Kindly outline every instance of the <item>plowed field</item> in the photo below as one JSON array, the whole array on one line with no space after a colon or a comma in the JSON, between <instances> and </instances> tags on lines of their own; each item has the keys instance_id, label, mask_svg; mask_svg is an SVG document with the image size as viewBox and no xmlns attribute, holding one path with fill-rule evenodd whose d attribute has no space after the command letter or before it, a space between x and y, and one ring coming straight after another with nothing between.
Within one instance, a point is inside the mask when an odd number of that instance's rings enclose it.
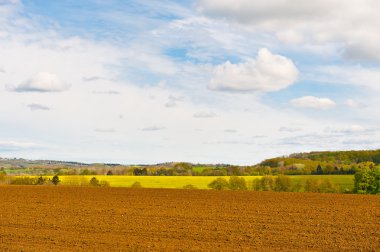
<instances>
[{"instance_id":1,"label":"plowed field","mask_svg":"<svg viewBox=\"0 0 380 252\"><path fill-rule=\"evenodd\" d=\"M190 251L245 251L259 250L338 251L347 250L380 251L380 196L324 194L255 192L247 191L236 192L232 191L157 189L96 188L40 186L2 186L0 190L0 251L147 251Z\"/></svg>"}]
</instances>

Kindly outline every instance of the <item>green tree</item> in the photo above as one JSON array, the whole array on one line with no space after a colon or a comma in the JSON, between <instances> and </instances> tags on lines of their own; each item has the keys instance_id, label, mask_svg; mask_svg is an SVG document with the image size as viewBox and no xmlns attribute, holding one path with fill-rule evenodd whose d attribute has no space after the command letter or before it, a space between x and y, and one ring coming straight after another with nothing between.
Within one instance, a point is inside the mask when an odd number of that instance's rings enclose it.
<instances>
[{"instance_id":1,"label":"green tree","mask_svg":"<svg viewBox=\"0 0 380 252\"><path fill-rule=\"evenodd\" d=\"M59 175L55 175L55 177L54 175L51 181L54 185L58 185L61 181L58 176Z\"/></svg>"},{"instance_id":2,"label":"green tree","mask_svg":"<svg viewBox=\"0 0 380 252\"><path fill-rule=\"evenodd\" d=\"M229 188L229 184L227 180L224 178L220 178L220 177L216 179L209 184L208 185L209 188L217 190L224 190Z\"/></svg>"},{"instance_id":3,"label":"green tree","mask_svg":"<svg viewBox=\"0 0 380 252\"><path fill-rule=\"evenodd\" d=\"M316 170L316 174L320 174L318 175L323 174L323 172L322 168L320 164L319 163Z\"/></svg>"},{"instance_id":4,"label":"green tree","mask_svg":"<svg viewBox=\"0 0 380 252\"><path fill-rule=\"evenodd\" d=\"M320 181L316 179L312 178L307 178L305 181L305 187L304 185L305 192L319 192L319 187Z\"/></svg>"},{"instance_id":5,"label":"green tree","mask_svg":"<svg viewBox=\"0 0 380 252\"><path fill-rule=\"evenodd\" d=\"M37 185L43 185L45 183L46 179L41 176L37 179L36 184Z\"/></svg>"},{"instance_id":6,"label":"green tree","mask_svg":"<svg viewBox=\"0 0 380 252\"><path fill-rule=\"evenodd\" d=\"M283 175L278 175L278 176L275 181L275 191L280 191L287 192L292 190L292 179L290 177Z\"/></svg>"},{"instance_id":7,"label":"green tree","mask_svg":"<svg viewBox=\"0 0 380 252\"><path fill-rule=\"evenodd\" d=\"M275 187L275 177L274 177L270 175L266 175L261 178L261 187L263 191L272 191Z\"/></svg>"},{"instance_id":8,"label":"green tree","mask_svg":"<svg viewBox=\"0 0 380 252\"><path fill-rule=\"evenodd\" d=\"M362 194L378 194L380 191L380 169L379 167L367 166L363 166L358 169L355 174L354 179L354 192Z\"/></svg>"},{"instance_id":9,"label":"green tree","mask_svg":"<svg viewBox=\"0 0 380 252\"><path fill-rule=\"evenodd\" d=\"M100 182L99 181L96 177L92 177L89 183L90 187L91 186L97 187L100 186Z\"/></svg>"},{"instance_id":10,"label":"green tree","mask_svg":"<svg viewBox=\"0 0 380 252\"><path fill-rule=\"evenodd\" d=\"M235 176L231 176L229 180L229 188L232 190L247 190L247 187L245 179L242 177Z\"/></svg>"}]
</instances>

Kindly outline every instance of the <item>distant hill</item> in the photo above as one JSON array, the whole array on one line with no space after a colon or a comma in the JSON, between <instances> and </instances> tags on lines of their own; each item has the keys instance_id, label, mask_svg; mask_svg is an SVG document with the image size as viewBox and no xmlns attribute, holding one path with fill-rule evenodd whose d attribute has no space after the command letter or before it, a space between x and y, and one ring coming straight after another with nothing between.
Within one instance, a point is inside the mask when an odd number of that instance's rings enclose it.
<instances>
[{"instance_id":1,"label":"distant hill","mask_svg":"<svg viewBox=\"0 0 380 252\"><path fill-rule=\"evenodd\" d=\"M55 174L69 175L80 174L84 175L97 174L136 175L195 175L212 176L235 175L270 175L281 174L296 175L319 174L354 174L359 167L368 166L368 167L380 165L380 150L364 150L360 151L327 151L304 153L297 153L282 157L278 157L265 160L258 164L246 166L240 166L224 164L194 164L182 162L170 162L153 165L129 165L98 163L86 164L88 163L46 160L37 160L0 158L0 172L5 172L8 174L46 174L50 175Z\"/></svg>"},{"instance_id":2,"label":"distant hill","mask_svg":"<svg viewBox=\"0 0 380 252\"><path fill-rule=\"evenodd\" d=\"M262 170L266 167L271 169L271 173L304 174L353 174L359 166L374 166L380 164L380 150L362 150L358 151L327 151L304 153L297 153L284 157L278 157L265 160L256 166Z\"/></svg>"},{"instance_id":3,"label":"distant hill","mask_svg":"<svg viewBox=\"0 0 380 252\"><path fill-rule=\"evenodd\" d=\"M261 162L260 165L266 165L273 166L273 164L279 160L290 160L295 159L315 161L332 163L345 164L356 164L364 162L372 162L376 164L380 164L380 150L360 150L358 151L323 151L319 152L299 153L292 154L287 157L280 157L268 159Z\"/></svg>"}]
</instances>

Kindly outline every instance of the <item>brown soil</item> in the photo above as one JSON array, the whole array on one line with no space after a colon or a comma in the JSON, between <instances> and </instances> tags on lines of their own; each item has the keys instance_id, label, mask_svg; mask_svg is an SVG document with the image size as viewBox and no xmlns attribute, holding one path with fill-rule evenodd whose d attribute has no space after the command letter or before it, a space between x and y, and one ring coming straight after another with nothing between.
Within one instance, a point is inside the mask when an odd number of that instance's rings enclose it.
<instances>
[{"instance_id":1,"label":"brown soil","mask_svg":"<svg viewBox=\"0 0 380 252\"><path fill-rule=\"evenodd\" d=\"M44 186L2 186L0 190L0 251L132 251L244 251L261 250L329 251L358 250L369 251L380 250L380 196L371 196L326 194L217 191L201 190L98 188L83 188Z\"/></svg>"}]
</instances>

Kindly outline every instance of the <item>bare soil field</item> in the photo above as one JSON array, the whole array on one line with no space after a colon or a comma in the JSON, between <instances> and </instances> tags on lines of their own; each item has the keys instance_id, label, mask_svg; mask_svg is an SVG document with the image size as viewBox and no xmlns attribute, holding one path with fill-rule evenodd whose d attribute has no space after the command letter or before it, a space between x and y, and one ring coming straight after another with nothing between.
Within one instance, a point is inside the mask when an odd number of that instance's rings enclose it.
<instances>
[{"instance_id":1,"label":"bare soil field","mask_svg":"<svg viewBox=\"0 0 380 252\"><path fill-rule=\"evenodd\" d=\"M345 250L380 251L380 196L298 193L284 193L241 191L186 190L166 189L91 188L55 186L1 186L0 191L0 251L193 251L250 251L254 250L267 251L340 251Z\"/></svg>"}]
</instances>

